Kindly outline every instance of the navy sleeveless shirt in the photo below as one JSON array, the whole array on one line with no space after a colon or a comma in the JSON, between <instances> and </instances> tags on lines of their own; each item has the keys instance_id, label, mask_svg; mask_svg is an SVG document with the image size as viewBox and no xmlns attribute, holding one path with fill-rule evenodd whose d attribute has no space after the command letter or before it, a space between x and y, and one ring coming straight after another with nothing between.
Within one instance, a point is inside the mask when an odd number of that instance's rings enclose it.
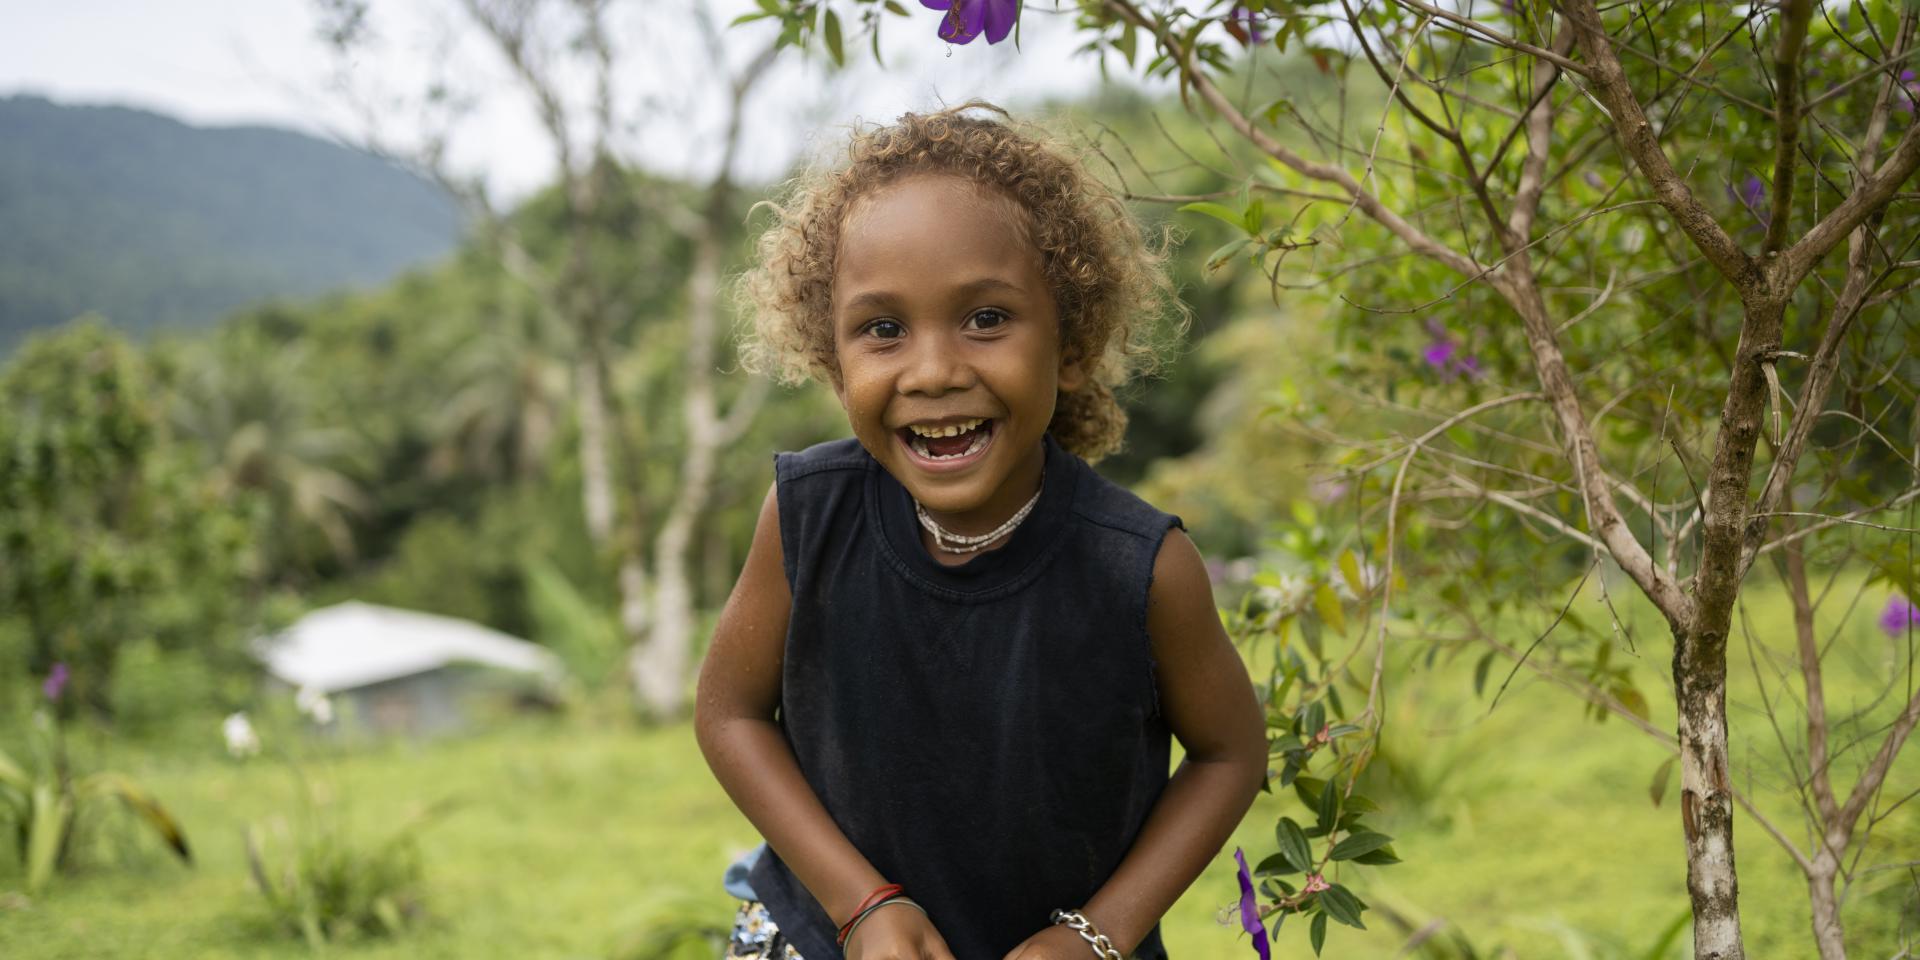
<instances>
[{"instance_id":1,"label":"navy sleeveless shirt","mask_svg":"<svg viewBox=\"0 0 1920 960\"><path fill-rule=\"evenodd\" d=\"M805 778L848 839L889 882L899 883L926 910L958 960L996 960L1049 924L1052 909L1084 906L1125 856L1168 779L1171 734L1159 709L1146 621L1148 587L1161 541L1178 521L1103 478L1048 436L1041 499L1004 546L949 568L930 556L921 542L910 494L854 440L833 441L775 459L784 568L793 599L785 647L779 720ZM840 958L834 922L771 850L754 865L749 881L777 924L806 960ZM1157 926L1134 952L1139 960L1166 958Z\"/></svg>"}]
</instances>

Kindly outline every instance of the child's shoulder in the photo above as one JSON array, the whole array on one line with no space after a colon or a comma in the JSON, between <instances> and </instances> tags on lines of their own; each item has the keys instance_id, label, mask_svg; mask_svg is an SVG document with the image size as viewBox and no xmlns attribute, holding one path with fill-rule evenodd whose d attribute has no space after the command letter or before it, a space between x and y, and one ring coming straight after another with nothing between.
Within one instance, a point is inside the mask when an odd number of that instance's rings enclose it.
<instances>
[{"instance_id":1,"label":"child's shoulder","mask_svg":"<svg viewBox=\"0 0 1920 960\"><path fill-rule=\"evenodd\" d=\"M835 470L864 470L876 463L854 437L818 443L799 451L783 451L775 454L776 478L780 481L796 480L809 475Z\"/></svg>"},{"instance_id":2,"label":"child's shoulder","mask_svg":"<svg viewBox=\"0 0 1920 960\"><path fill-rule=\"evenodd\" d=\"M1160 510L1126 488L1101 475L1079 458L1073 457L1074 462L1080 475L1073 506L1074 513L1088 522L1103 528L1134 536L1158 544L1171 527L1185 527L1179 517Z\"/></svg>"}]
</instances>

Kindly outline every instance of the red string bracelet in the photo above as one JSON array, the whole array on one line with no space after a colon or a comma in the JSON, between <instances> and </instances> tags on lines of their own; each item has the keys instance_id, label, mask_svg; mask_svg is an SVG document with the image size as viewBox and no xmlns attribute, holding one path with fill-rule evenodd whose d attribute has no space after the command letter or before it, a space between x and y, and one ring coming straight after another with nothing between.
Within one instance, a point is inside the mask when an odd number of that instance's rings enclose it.
<instances>
[{"instance_id":1,"label":"red string bracelet","mask_svg":"<svg viewBox=\"0 0 1920 960\"><path fill-rule=\"evenodd\" d=\"M848 922L839 928L836 939L837 945L843 945L852 927L865 912L882 902L901 893L903 889L900 884L885 884L868 894L859 904L853 912Z\"/></svg>"}]
</instances>

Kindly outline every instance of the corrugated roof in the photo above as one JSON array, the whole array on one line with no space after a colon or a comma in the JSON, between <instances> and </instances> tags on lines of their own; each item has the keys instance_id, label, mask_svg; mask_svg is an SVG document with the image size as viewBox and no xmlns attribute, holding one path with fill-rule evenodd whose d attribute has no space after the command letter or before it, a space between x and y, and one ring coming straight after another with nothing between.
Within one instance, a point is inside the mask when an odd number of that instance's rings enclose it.
<instances>
[{"instance_id":1,"label":"corrugated roof","mask_svg":"<svg viewBox=\"0 0 1920 960\"><path fill-rule=\"evenodd\" d=\"M348 602L310 612L281 633L258 641L257 650L272 675L294 686L331 693L416 674L458 663L469 663L556 678L563 672L559 660L547 649L469 621L426 613L357 602Z\"/></svg>"}]
</instances>

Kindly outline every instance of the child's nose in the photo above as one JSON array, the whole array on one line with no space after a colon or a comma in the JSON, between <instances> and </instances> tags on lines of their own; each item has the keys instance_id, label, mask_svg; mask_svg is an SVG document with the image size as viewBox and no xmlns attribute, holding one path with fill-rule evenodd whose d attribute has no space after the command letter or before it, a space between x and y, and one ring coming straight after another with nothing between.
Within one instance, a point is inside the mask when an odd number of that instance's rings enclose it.
<instances>
[{"instance_id":1,"label":"child's nose","mask_svg":"<svg viewBox=\"0 0 1920 960\"><path fill-rule=\"evenodd\" d=\"M950 391L967 389L972 386L975 378L971 368L951 346L933 337L923 337L914 347L898 383L900 393L938 396Z\"/></svg>"}]
</instances>

